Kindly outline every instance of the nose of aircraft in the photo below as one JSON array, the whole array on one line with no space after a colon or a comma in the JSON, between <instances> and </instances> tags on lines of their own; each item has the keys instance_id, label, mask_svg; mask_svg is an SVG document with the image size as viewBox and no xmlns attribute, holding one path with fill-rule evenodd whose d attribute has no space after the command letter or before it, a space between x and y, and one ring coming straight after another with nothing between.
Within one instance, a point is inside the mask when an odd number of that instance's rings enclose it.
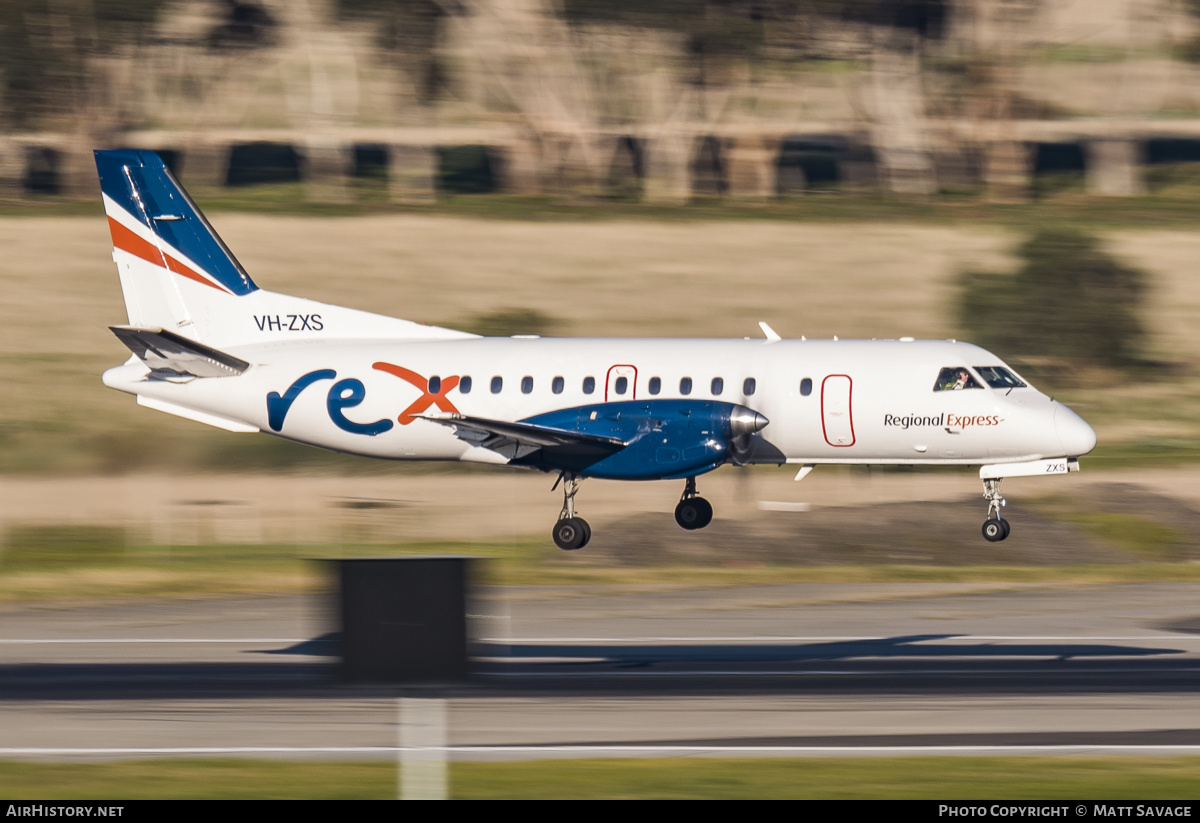
<instances>
[{"instance_id":1,"label":"nose of aircraft","mask_svg":"<svg viewBox=\"0 0 1200 823\"><path fill-rule=\"evenodd\" d=\"M1054 421L1057 434L1066 456L1076 457L1089 453L1095 448L1097 441L1095 432L1090 425L1070 409L1065 406L1056 403Z\"/></svg>"}]
</instances>

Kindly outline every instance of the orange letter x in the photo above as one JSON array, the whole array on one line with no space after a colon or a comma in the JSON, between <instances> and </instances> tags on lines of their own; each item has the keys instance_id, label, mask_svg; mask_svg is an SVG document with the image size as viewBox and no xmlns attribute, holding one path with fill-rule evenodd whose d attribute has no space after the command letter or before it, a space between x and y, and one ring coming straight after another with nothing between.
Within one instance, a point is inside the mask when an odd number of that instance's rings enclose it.
<instances>
[{"instance_id":1,"label":"orange letter x","mask_svg":"<svg viewBox=\"0 0 1200 823\"><path fill-rule=\"evenodd\" d=\"M437 393L429 392L427 379L408 369L385 362L375 362L372 368L389 373L411 384L423 392L422 396L415 401L398 416L398 420L401 425L406 425L412 422L416 416L435 404L441 411L458 413L458 409L444 396L459 384L460 378L456 376L444 378Z\"/></svg>"}]
</instances>

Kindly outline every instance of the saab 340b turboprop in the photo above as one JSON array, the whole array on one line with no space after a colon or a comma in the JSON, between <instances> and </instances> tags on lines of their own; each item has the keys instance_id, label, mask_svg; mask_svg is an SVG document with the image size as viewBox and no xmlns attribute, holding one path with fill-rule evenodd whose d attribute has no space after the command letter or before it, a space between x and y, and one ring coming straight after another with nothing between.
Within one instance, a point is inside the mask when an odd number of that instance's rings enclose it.
<instances>
[{"instance_id":1,"label":"saab 340b turboprop","mask_svg":"<svg viewBox=\"0 0 1200 823\"><path fill-rule=\"evenodd\" d=\"M763 322L764 339L712 340L489 338L260 290L156 155L146 151L96 151L96 161L129 323L111 328L134 356L103 374L105 385L135 395L139 404L234 432L264 432L311 445L367 457L504 464L558 473L565 499L552 536L562 549L579 549L590 540L590 526L575 513L574 498L584 478L684 481L674 518L685 529L701 529L712 520L712 506L697 493L696 477L726 464L797 464L797 480L818 464L980 465L988 513L982 532L989 541L1004 540L1011 527L1001 516L1003 477L1068 473L1097 443L1093 429L1070 409L1039 392L991 352L958 341L783 340Z\"/></svg>"}]
</instances>

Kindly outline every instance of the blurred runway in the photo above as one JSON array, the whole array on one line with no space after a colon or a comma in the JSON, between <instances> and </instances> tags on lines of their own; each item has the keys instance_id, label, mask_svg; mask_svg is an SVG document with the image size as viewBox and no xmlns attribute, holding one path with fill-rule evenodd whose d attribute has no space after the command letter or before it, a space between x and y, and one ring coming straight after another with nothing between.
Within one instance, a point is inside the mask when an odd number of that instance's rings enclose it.
<instances>
[{"instance_id":1,"label":"blurred runway","mask_svg":"<svg viewBox=\"0 0 1200 823\"><path fill-rule=\"evenodd\" d=\"M329 631L316 599L290 597L64 606L7 606L0 614L0 758L139 757L178 753L217 753L293 757L392 757L397 745L397 695L447 698L448 742L454 757L537 757L598 754L814 754L1047 752L1200 753L1200 609L1190 583L1082 587L923 583L696 588L512 587L488 590L473 609L479 674L468 684L410 691L338 684Z\"/></svg>"}]
</instances>

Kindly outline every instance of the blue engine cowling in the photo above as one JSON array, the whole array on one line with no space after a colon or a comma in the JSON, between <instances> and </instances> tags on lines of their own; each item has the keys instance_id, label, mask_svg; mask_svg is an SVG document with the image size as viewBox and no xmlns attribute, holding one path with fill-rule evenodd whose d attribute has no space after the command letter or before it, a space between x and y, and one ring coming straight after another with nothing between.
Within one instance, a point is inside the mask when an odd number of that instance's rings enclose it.
<instances>
[{"instance_id":1,"label":"blue engine cowling","mask_svg":"<svg viewBox=\"0 0 1200 823\"><path fill-rule=\"evenodd\" d=\"M520 422L561 430L621 439L628 444L612 455L600 456L585 449L573 456L569 447L548 452L543 450L513 462L547 469L564 470L584 476L612 479L668 479L689 477L709 471L736 457L737 447L769 422L764 416L744 406L719 401L666 399L604 403L560 410L526 418Z\"/></svg>"}]
</instances>

